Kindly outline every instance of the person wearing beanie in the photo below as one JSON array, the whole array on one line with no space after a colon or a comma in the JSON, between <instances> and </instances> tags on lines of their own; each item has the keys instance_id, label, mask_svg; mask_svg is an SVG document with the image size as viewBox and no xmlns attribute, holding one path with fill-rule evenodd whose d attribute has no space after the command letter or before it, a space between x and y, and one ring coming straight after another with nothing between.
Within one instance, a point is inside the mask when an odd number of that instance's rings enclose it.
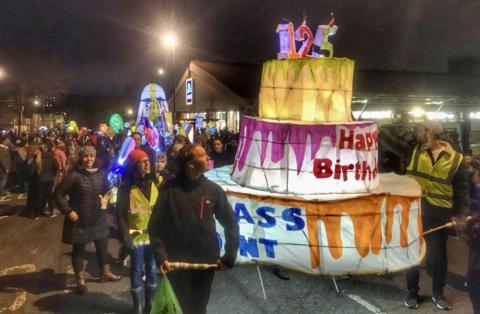
<instances>
[{"instance_id":1,"label":"person wearing beanie","mask_svg":"<svg viewBox=\"0 0 480 314\"><path fill-rule=\"evenodd\" d=\"M470 209L469 187L467 167L462 154L456 152L448 142L441 140L444 130L442 124L437 121L426 120L415 126L416 145L412 148L404 142L398 140L387 134L379 134L379 144L389 146L389 150L400 156L409 156L409 161L406 171L408 176L416 180L422 188L422 197L421 201L423 230L427 230L444 225L454 219L460 219L468 213ZM447 248L448 230L444 229L425 236L427 247L426 257L427 265L432 274L433 280L432 288L433 292L432 300L437 309L446 310L452 309L443 294L447 272ZM415 266L407 271L407 283L408 291L404 304L408 308L415 309L419 307L419 282L420 276L419 267Z\"/></svg>"},{"instance_id":2,"label":"person wearing beanie","mask_svg":"<svg viewBox=\"0 0 480 314\"><path fill-rule=\"evenodd\" d=\"M95 167L96 150L91 146L84 146L80 152L80 161L76 168L67 174L56 188L54 193L56 202L59 208L65 215L62 242L68 244L72 244L72 263L77 285L76 292L82 295L87 291L83 269L83 262L86 244L93 241L96 248L97 259L101 268L100 281L118 281L122 278L113 274L110 269L107 248L109 232L106 220L105 214L108 203L110 185L106 173Z\"/></svg>"},{"instance_id":3,"label":"person wearing beanie","mask_svg":"<svg viewBox=\"0 0 480 314\"><path fill-rule=\"evenodd\" d=\"M177 173L175 177L165 182L162 188L162 192L152 213L148 229L157 264L161 272L165 273L173 270L168 276L184 313L205 313L209 298L211 285L215 274L215 270L174 270L169 262L205 263L218 265L217 269L233 268L239 245L239 227L236 217L224 191L220 186L205 177L204 173L209 170L209 158L204 148L198 144L186 144L178 153L176 161ZM215 219L223 226L225 237L225 254L221 257L217 237Z\"/></svg>"},{"instance_id":4,"label":"person wearing beanie","mask_svg":"<svg viewBox=\"0 0 480 314\"><path fill-rule=\"evenodd\" d=\"M151 213L159 195L159 183L152 168L149 157L146 152L141 149L135 149L129 154L127 166L130 168L130 178L121 184L118 194L117 207L119 227L125 247L127 247L130 252L131 261L130 272L131 294L134 306L134 313L139 314L144 311L149 313L151 309L157 282L157 270L153 252L150 246L150 241L147 229ZM141 300L142 289L144 293L145 306L142 306ZM144 290L142 280L143 272L146 277Z\"/></svg>"},{"instance_id":5,"label":"person wearing beanie","mask_svg":"<svg viewBox=\"0 0 480 314\"><path fill-rule=\"evenodd\" d=\"M57 172L56 176L55 183L58 184L66 173L66 172L68 168L67 161L67 157L65 143L63 142L59 139L58 138L55 142L55 147L53 151L53 156L57 164Z\"/></svg>"}]
</instances>

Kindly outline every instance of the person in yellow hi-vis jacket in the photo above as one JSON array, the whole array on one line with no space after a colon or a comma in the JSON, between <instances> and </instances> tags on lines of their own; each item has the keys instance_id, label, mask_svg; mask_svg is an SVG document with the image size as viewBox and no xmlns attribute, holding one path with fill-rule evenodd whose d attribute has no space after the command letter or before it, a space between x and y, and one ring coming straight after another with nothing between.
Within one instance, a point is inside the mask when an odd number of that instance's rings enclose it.
<instances>
[{"instance_id":1,"label":"person in yellow hi-vis jacket","mask_svg":"<svg viewBox=\"0 0 480 314\"><path fill-rule=\"evenodd\" d=\"M131 258L130 276L131 282L131 291L134 307L134 313L142 313L144 309L149 314L157 282L157 270L153 252L150 247L150 242L147 230L151 212L157 200L159 193L159 181L152 169L150 160L148 156L143 150L135 149L130 153L129 157L130 177L120 187L118 193L117 207L119 219L119 226L125 246L129 249ZM144 273L146 278L145 289L145 307L142 307L141 300L141 295L143 286L142 277Z\"/></svg>"},{"instance_id":2,"label":"person in yellow hi-vis jacket","mask_svg":"<svg viewBox=\"0 0 480 314\"><path fill-rule=\"evenodd\" d=\"M466 215L469 211L470 204L469 197L469 189L467 168L462 154L454 150L448 142L440 139L444 132L442 124L435 121L427 120L416 126L415 137L417 143L412 150L408 145L397 140L382 130L379 135L380 144L385 146L392 152L411 156L407 168L407 175L415 179L420 185L422 189L422 197L421 201L423 230L427 230L444 225L457 215ZM448 311L451 307L445 299L443 293L447 271L447 248L448 231L444 229L425 236L427 247L427 267L431 271L433 279L432 287L433 291L432 301L437 308ZM418 293L419 289L419 267L413 267L407 273L407 280L408 292L404 305L409 308L416 309L419 305Z\"/></svg>"}]
</instances>

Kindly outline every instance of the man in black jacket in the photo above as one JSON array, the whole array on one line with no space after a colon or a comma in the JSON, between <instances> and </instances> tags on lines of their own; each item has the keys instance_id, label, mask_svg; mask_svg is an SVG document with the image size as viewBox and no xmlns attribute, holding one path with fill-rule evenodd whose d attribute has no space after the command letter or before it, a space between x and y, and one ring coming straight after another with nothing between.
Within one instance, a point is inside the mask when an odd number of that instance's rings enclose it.
<instances>
[{"instance_id":1,"label":"man in black jacket","mask_svg":"<svg viewBox=\"0 0 480 314\"><path fill-rule=\"evenodd\" d=\"M480 201L472 198L471 201L471 218L465 222L465 237L469 246L469 263L466 276L467 288L473 308L474 314L480 314Z\"/></svg>"},{"instance_id":2,"label":"man in black jacket","mask_svg":"<svg viewBox=\"0 0 480 314\"><path fill-rule=\"evenodd\" d=\"M177 176L166 182L151 216L148 230L156 259L162 273L173 270L168 261L196 263L216 263L220 269L233 267L236 257L239 244L239 229L237 220L224 192L221 187L206 178L203 173L208 171L208 156L202 146L197 144L188 144L181 149L177 157ZM214 270L176 270L168 275L184 313L205 313L209 298L210 290L214 275ZM225 254L220 258L214 216L224 228L225 236Z\"/></svg>"},{"instance_id":3,"label":"man in black jacket","mask_svg":"<svg viewBox=\"0 0 480 314\"><path fill-rule=\"evenodd\" d=\"M385 145L391 151L408 157L410 161L407 168L407 174L418 182L422 188L422 197L421 201L423 230L426 230L444 225L456 215L466 215L469 211L469 191L467 167L462 155L454 150L448 142L443 141L439 138L443 133L443 126L437 122L427 120L416 126L416 138L417 144L413 150L408 145L397 140L384 131L379 134L380 145ZM425 237L427 248L427 267L431 270L433 279L433 295L432 300L436 307L443 310L447 310L451 308L443 295L447 271L447 255L446 250L448 235L448 231L444 229L430 234ZM419 305L418 295L419 271L418 267L413 267L407 273L408 293L404 303L406 307L416 309Z\"/></svg>"}]
</instances>

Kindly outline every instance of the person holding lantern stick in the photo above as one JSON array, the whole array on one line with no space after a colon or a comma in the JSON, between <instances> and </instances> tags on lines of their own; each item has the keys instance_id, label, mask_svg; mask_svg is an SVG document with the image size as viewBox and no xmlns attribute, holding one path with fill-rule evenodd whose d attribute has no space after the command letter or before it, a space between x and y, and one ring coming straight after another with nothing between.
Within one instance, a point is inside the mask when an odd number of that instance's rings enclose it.
<instances>
[{"instance_id":1,"label":"person holding lantern stick","mask_svg":"<svg viewBox=\"0 0 480 314\"><path fill-rule=\"evenodd\" d=\"M388 150L403 157L410 156L410 161L407 167L407 175L415 179L421 186L423 196L421 200L423 230L427 230L445 225L456 215L460 217L465 216L470 210L468 175L466 164L462 155L454 150L448 142L441 140L444 133L443 126L437 121L426 120L416 126L415 137L417 143L412 151L409 145L398 140L384 130L379 133L379 139L380 145L384 145ZM446 227L440 230L427 234L425 238L427 246L427 267L431 269L433 280L433 292L432 301L437 308L443 310L452 309L443 294L447 271L447 255L446 251L448 235ZM417 266L407 271L407 279L408 293L403 305L414 310L419 307L419 267Z\"/></svg>"},{"instance_id":2,"label":"person holding lantern stick","mask_svg":"<svg viewBox=\"0 0 480 314\"><path fill-rule=\"evenodd\" d=\"M209 158L202 146L198 144L187 144L179 152L176 159L176 176L164 184L156 205L151 215L148 229L151 243L160 272L165 274L174 269L168 276L182 309L184 313L205 313L209 298L211 285L214 277L215 268L209 268L204 270L176 269L176 264L170 265L169 261L200 264L217 264L217 269L233 268L239 245L239 228L237 220L222 188L202 175L209 170ZM214 216L224 228L225 238L225 254L220 257L219 241L217 237Z\"/></svg>"}]
</instances>

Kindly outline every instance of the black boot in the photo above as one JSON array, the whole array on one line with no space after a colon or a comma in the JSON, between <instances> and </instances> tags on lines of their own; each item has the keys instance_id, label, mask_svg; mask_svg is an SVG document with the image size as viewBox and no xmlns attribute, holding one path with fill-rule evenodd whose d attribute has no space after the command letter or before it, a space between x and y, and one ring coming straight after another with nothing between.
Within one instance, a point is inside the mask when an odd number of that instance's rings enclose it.
<instances>
[{"instance_id":1,"label":"black boot","mask_svg":"<svg viewBox=\"0 0 480 314\"><path fill-rule=\"evenodd\" d=\"M140 287L133 289L130 290L133 302L133 314L140 314L144 313L142 311L141 298L142 288Z\"/></svg>"},{"instance_id":2,"label":"black boot","mask_svg":"<svg viewBox=\"0 0 480 314\"><path fill-rule=\"evenodd\" d=\"M145 288L145 313L150 313L152 306L155 294L156 288L158 286L154 285L146 285Z\"/></svg>"}]
</instances>

